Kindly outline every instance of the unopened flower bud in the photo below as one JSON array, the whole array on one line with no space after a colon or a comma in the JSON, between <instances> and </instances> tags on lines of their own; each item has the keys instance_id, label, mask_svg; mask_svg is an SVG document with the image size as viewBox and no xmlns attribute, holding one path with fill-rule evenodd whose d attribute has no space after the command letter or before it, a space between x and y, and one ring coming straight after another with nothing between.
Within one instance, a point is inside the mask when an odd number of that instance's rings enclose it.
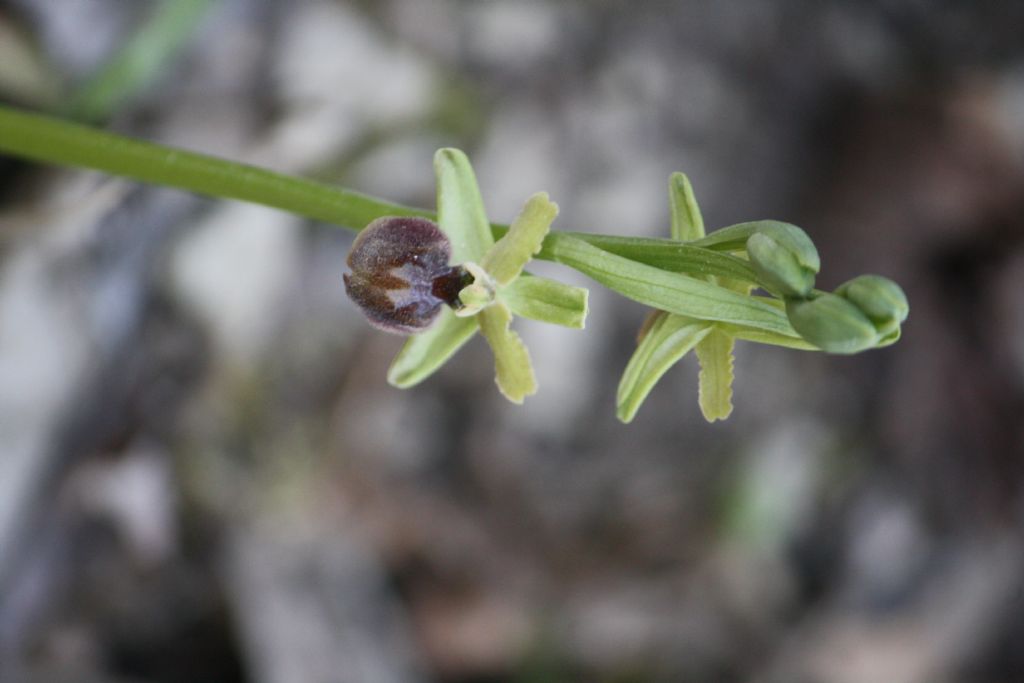
<instances>
[{"instance_id":1,"label":"unopened flower bud","mask_svg":"<svg viewBox=\"0 0 1024 683\"><path fill-rule=\"evenodd\" d=\"M448 265L451 254L451 242L437 225L428 219L415 217L385 217L373 221L356 238L347 259L351 272L343 276L347 294L362 310L372 325L385 331L403 334L419 332L429 327L445 304L459 308L458 292L465 286L468 276L462 267Z\"/></svg>"},{"instance_id":2,"label":"unopened flower bud","mask_svg":"<svg viewBox=\"0 0 1024 683\"><path fill-rule=\"evenodd\" d=\"M806 298L813 288L816 274L820 269L820 259L814 244L803 230L796 226L776 221L764 221L764 225L746 241L746 248L751 264L761 281L770 289L785 297Z\"/></svg>"},{"instance_id":3,"label":"unopened flower bud","mask_svg":"<svg viewBox=\"0 0 1024 683\"><path fill-rule=\"evenodd\" d=\"M786 312L792 326L805 340L828 352L842 354L856 353L876 346L880 339L874 324L858 307L846 299L835 294L826 293L809 300L789 299L786 303Z\"/></svg>"},{"instance_id":4,"label":"unopened flower bud","mask_svg":"<svg viewBox=\"0 0 1024 683\"><path fill-rule=\"evenodd\" d=\"M906 296L900 287L890 279L876 275L862 275L842 284L835 290L835 294L849 301L871 320L880 336L885 340L894 335L898 336L901 323L907 318L909 311L909 304Z\"/></svg>"}]
</instances>

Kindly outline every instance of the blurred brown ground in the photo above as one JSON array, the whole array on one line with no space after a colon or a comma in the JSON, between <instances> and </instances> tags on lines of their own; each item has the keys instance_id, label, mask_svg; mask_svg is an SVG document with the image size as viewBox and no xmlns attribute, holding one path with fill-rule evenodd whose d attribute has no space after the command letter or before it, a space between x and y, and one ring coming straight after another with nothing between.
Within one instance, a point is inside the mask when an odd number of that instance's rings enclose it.
<instances>
[{"instance_id":1,"label":"blurred brown ground","mask_svg":"<svg viewBox=\"0 0 1024 683\"><path fill-rule=\"evenodd\" d=\"M904 285L912 312L897 346L849 358L743 345L738 349L735 413L725 424L704 424L696 404L696 369L689 358L665 377L630 426L614 420L614 390L644 310L593 285L586 333L522 323L542 389L520 409L504 402L493 387L489 354L478 340L423 386L403 393L386 385L385 370L402 341L371 330L342 294L341 271L352 233L270 211L0 158L0 681L299 683L672 682L1011 683L1024 680L1024 27L1024 3L928 1L700 3L521 0L220 0L180 51L102 123L115 131L334 181L402 203L432 205L432 150L456 145L471 154L493 220L509 220L529 193L546 189L561 206L558 228L661 237L667 233L666 177L676 169L690 174L710 228L763 217L791 221L807 229L822 254L821 287L875 271ZM52 111L146 20L155 3L132 0L0 0L0 101ZM583 284L585 279L543 263L538 271Z\"/></svg>"}]
</instances>

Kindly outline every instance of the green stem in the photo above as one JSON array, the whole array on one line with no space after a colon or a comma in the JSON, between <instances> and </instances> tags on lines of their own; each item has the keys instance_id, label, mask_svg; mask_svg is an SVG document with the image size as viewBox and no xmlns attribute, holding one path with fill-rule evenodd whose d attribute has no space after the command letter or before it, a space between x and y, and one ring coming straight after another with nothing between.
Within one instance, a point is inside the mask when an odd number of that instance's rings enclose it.
<instances>
[{"instance_id":1,"label":"green stem","mask_svg":"<svg viewBox=\"0 0 1024 683\"><path fill-rule=\"evenodd\" d=\"M359 230L376 218L397 215L435 217L433 212L392 203L347 189L192 152L133 139L47 116L18 110L0 105L0 151L43 163L86 168L145 182L172 187L209 196L242 200L283 210L305 217ZM707 249L663 240L627 238L558 231L547 235L538 258L555 261L559 245L566 239L579 239L611 253L659 268L694 275L715 275L752 282L758 281L750 266L741 259ZM495 239L500 238L508 228L502 225L493 225Z\"/></svg>"},{"instance_id":2,"label":"green stem","mask_svg":"<svg viewBox=\"0 0 1024 683\"><path fill-rule=\"evenodd\" d=\"M349 190L187 151L136 140L42 115L24 112L0 105L0 151L44 163L87 168L144 182L168 186L210 196L242 200L284 210L303 216L357 229L383 215L408 215L431 216L431 212L395 205Z\"/></svg>"}]
</instances>

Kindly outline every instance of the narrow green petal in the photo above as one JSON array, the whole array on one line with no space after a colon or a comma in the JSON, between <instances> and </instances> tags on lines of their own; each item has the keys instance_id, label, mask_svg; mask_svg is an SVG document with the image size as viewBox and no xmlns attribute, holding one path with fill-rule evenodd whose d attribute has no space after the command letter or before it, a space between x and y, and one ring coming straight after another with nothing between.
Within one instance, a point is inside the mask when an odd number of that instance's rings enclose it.
<instances>
[{"instance_id":1,"label":"narrow green petal","mask_svg":"<svg viewBox=\"0 0 1024 683\"><path fill-rule=\"evenodd\" d=\"M707 421L724 420L729 417L733 409L732 398L732 385L734 376L733 337L716 327L696 345L695 352L701 367L699 375L699 400L701 411Z\"/></svg>"},{"instance_id":2,"label":"narrow green petal","mask_svg":"<svg viewBox=\"0 0 1024 683\"><path fill-rule=\"evenodd\" d=\"M438 224L452 242L452 262L459 265L468 261L480 262L494 243L492 232L473 170L466 155L458 149L444 148L435 153L434 164L437 181L437 202Z\"/></svg>"},{"instance_id":3,"label":"narrow green petal","mask_svg":"<svg viewBox=\"0 0 1024 683\"><path fill-rule=\"evenodd\" d=\"M549 199L547 193L539 192L529 198L520 213L511 225L508 232L489 250L481 264L499 286L506 286L515 279L529 261L540 249L542 243L558 213L558 206Z\"/></svg>"},{"instance_id":4,"label":"narrow green petal","mask_svg":"<svg viewBox=\"0 0 1024 683\"><path fill-rule=\"evenodd\" d=\"M583 330L588 309L588 290L545 278L530 275L524 273L501 291L501 298L515 315L531 319Z\"/></svg>"},{"instance_id":5,"label":"narrow green petal","mask_svg":"<svg viewBox=\"0 0 1024 683\"><path fill-rule=\"evenodd\" d=\"M745 296L731 290L683 275L665 271L612 254L574 238L559 240L553 256L557 261L574 268L627 297L655 308L699 319L735 323L791 337L797 337L784 312L753 297Z\"/></svg>"},{"instance_id":6,"label":"narrow green petal","mask_svg":"<svg viewBox=\"0 0 1024 683\"><path fill-rule=\"evenodd\" d=\"M708 334L713 327L706 322L659 311L653 323L647 330L627 366L619 385L617 396L617 416L624 423L630 422L653 387L665 372Z\"/></svg>"},{"instance_id":7,"label":"narrow green petal","mask_svg":"<svg viewBox=\"0 0 1024 683\"><path fill-rule=\"evenodd\" d=\"M388 383L400 388L407 388L415 385L427 378L443 365L459 348L467 342L477 329L477 321L473 318L458 318L449 308L443 308L438 319L430 329L410 337L391 365L388 372Z\"/></svg>"},{"instance_id":8,"label":"narrow green petal","mask_svg":"<svg viewBox=\"0 0 1024 683\"><path fill-rule=\"evenodd\" d=\"M482 333L490 345L495 358L496 382L502 394L510 401L521 405L525 397L536 392L537 387L528 351L518 335L509 328L512 317L508 307L499 301L480 312L477 316Z\"/></svg>"},{"instance_id":9,"label":"narrow green petal","mask_svg":"<svg viewBox=\"0 0 1024 683\"><path fill-rule=\"evenodd\" d=\"M669 185L671 220L671 235L673 240L684 241L690 241L702 238L705 234L705 228L701 212L688 177L680 172L675 172L670 177Z\"/></svg>"}]
</instances>

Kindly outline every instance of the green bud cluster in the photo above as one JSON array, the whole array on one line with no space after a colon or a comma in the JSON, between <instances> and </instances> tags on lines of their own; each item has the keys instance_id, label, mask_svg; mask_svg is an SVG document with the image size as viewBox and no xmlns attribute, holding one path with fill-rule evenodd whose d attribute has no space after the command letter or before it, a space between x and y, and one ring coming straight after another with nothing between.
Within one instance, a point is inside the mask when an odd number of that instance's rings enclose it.
<instances>
[{"instance_id":1,"label":"green bud cluster","mask_svg":"<svg viewBox=\"0 0 1024 683\"><path fill-rule=\"evenodd\" d=\"M842 354L851 354L872 348L891 344L899 339L902 324L909 312L909 304L901 288L893 281L878 275L863 275L846 282L831 293L814 293L807 299L786 299L786 311L793 328L807 341L828 352Z\"/></svg>"},{"instance_id":2,"label":"green bud cluster","mask_svg":"<svg viewBox=\"0 0 1024 683\"><path fill-rule=\"evenodd\" d=\"M863 275L842 284L832 294L814 290L815 277L820 269L820 259L814 244L804 231L793 225L776 221L760 221L744 225L747 236L745 246L749 261L761 285L784 300L786 313L793 328L806 341L827 352L849 354L891 344L900 338L900 326L909 313L908 301L902 289L893 281L878 275Z\"/></svg>"}]
</instances>

